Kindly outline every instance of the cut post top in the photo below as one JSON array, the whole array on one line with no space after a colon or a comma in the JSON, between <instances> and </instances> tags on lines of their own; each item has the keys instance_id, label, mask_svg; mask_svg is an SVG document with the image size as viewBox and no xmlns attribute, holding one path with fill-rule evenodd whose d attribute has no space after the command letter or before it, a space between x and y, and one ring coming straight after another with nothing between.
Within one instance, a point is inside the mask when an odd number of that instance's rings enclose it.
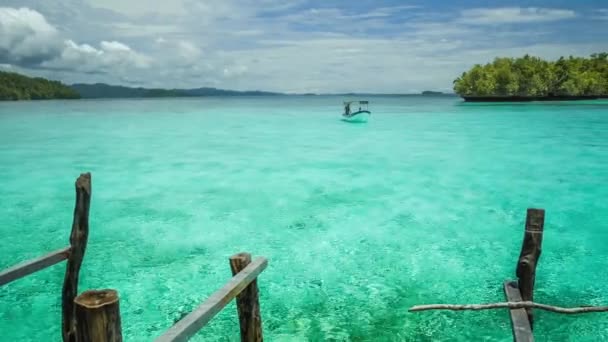
<instances>
[{"instance_id":1,"label":"cut post top","mask_svg":"<svg viewBox=\"0 0 608 342\"><path fill-rule=\"evenodd\" d=\"M82 293L78 296L74 300L78 305L92 309L98 308L116 303L119 300L117 291L112 289L104 289L100 290L89 290Z\"/></svg>"},{"instance_id":2,"label":"cut post top","mask_svg":"<svg viewBox=\"0 0 608 342\"><path fill-rule=\"evenodd\" d=\"M77 179L75 184L77 189L82 189L90 195L91 193L91 174L92 173L88 172L86 173L82 173Z\"/></svg>"}]
</instances>

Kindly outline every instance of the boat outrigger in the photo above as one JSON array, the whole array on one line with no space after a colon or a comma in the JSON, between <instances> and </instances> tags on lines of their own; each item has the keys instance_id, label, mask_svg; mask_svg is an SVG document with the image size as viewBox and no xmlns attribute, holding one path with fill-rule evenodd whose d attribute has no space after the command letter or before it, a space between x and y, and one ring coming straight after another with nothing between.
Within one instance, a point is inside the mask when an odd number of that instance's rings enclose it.
<instances>
[{"instance_id":1,"label":"boat outrigger","mask_svg":"<svg viewBox=\"0 0 608 342\"><path fill-rule=\"evenodd\" d=\"M368 108L369 101L348 101L344 103L344 112L342 115L342 120L350 122L367 122L371 114ZM358 110L353 112L351 109L351 104L355 103L358 102L359 106Z\"/></svg>"}]
</instances>

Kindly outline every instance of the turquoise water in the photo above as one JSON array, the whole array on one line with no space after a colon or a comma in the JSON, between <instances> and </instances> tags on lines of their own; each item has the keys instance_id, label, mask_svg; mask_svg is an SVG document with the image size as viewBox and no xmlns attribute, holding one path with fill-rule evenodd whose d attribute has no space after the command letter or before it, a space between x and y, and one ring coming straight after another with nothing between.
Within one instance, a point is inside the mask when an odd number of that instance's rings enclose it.
<instances>
[{"instance_id":1,"label":"turquoise water","mask_svg":"<svg viewBox=\"0 0 608 342\"><path fill-rule=\"evenodd\" d=\"M151 341L230 278L228 256L241 250L269 258L269 267L259 278L264 335L268 341L512 341L506 311L407 313L409 306L428 303L475 303L503 301L502 281L513 276L521 243L526 207L541 207L547 210L544 247L538 271L536 301L555 305L608 304L608 102L500 105L467 105L454 98L371 98L372 119L366 125L340 122L341 97L284 97L0 103L0 269L67 245L74 202L73 182L80 172L92 171L93 183L90 236L79 289L112 288L119 290L125 341ZM61 264L0 288L0 329L3 341L60 341L60 295L65 265ZM605 313L570 317L538 311L535 332L538 341L608 341L608 321ZM238 341L237 311L232 303L192 340L201 341Z\"/></svg>"}]
</instances>

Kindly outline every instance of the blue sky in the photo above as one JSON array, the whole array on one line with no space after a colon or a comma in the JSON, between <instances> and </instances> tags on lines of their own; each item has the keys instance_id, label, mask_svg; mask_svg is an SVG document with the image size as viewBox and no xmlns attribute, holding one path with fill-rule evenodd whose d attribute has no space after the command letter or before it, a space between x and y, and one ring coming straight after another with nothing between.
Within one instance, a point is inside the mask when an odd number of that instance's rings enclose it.
<instances>
[{"instance_id":1,"label":"blue sky","mask_svg":"<svg viewBox=\"0 0 608 342\"><path fill-rule=\"evenodd\" d=\"M498 56L520 56L526 53L552 59L564 55L588 55L594 52L608 51L608 1L585 1L408 1L386 0L334 1L304 0L285 1L273 0L53 0L0 0L0 68L53 78L68 82L102 82L135 86L162 87L193 87L208 86L233 89L256 89L289 92L376 92L407 93L430 89L449 91L454 78L474 64L487 62Z\"/></svg>"}]
</instances>

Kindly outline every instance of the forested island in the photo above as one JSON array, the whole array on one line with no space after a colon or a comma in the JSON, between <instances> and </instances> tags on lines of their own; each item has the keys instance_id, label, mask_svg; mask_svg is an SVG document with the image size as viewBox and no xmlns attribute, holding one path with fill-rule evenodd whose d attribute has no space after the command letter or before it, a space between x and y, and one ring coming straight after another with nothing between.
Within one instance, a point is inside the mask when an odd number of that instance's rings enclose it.
<instances>
[{"instance_id":1,"label":"forested island","mask_svg":"<svg viewBox=\"0 0 608 342\"><path fill-rule=\"evenodd\" d=\"M76 99L81 97L76 91L60 82L37 77L33 78L16 73L0 71L0 100L31 100L54 99Z\"/></svg>"},{"instance_id":2,"label":"forested island","mask_svg":"<svg viewBox=\"0 0 608 342\"><path fill-rule=\"evenodd\" d=\"M589 58L577 57L560 58L556 61L547 61L537 57L526 55L520 58L497 58L491 63L483 65L476 65L471 69L463 74L454 81L454 91L467 101L517 101L594 99L608 96L608 53L592 54Z\"/></svg>"}]
</instances>

